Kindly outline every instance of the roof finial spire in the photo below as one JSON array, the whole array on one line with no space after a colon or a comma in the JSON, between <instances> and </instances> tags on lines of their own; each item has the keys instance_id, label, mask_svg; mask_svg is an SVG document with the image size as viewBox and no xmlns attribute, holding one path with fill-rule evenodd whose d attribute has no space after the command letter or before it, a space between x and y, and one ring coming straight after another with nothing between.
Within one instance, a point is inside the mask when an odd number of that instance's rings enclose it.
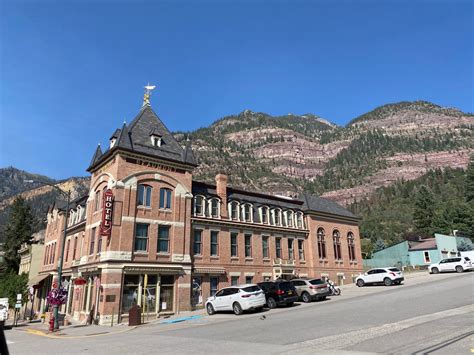
<instances>
[{"instance_id":1,"label":"roof finial spire","mask_svg":"<svg viewBox=\"0 0 474 355\"><path fill-rule=\"evenodd\" d=\"M151 105L150 104L150 98L152 90L153 90L157 87L155 85L151 85L148 83L144 88L145 90L142 107Z\"/></svg>"}]
</instances>

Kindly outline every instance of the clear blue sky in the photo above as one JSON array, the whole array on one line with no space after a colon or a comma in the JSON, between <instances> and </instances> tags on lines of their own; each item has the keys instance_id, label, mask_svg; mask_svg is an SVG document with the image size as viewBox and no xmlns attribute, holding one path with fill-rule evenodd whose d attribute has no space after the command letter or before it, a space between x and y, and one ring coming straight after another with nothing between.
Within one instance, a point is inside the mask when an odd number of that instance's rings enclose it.
<instances>
[{"instance_id":1,"label":"clear blue sky","mask_svg":"<svg viewBox=\"0 0 474 355\"><path fill-rule=\"evenodd\" d=\"M385 103L421 99L473 112L473 7L471 1L446 0L368 1L190 1L42 1L2 0L0 4L1 56L0 167L12 166L57 178L83 175L98 142L106 145L111 133L125 121L130 122L140 108L144 84L150 82L158 86L152 98L152 106L171 130L191 130L208 125L221 117L248 109L274 114L299 113L314 113L340 124Z\"/></svg>"}]
</instances>

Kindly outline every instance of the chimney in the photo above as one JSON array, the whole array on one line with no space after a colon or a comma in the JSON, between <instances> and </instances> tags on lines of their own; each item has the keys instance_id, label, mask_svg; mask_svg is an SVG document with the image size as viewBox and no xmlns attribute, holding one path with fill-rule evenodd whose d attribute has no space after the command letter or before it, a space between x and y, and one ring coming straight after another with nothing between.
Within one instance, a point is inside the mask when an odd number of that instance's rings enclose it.
<instances>
[{"instance_id":1,"label":"chimney","mask_svg":"<svg viewBox=\"0 0 474 355\"><path fill-rule=\"evenodd\" d=\"M224 218L228 218L227 203L227 185L228 179L227 175L223 174L219 174L215 176L216 186L216 191L218 196L221 200L222 204L221 205L221 217Z\"/></svg>"}]
</instances>

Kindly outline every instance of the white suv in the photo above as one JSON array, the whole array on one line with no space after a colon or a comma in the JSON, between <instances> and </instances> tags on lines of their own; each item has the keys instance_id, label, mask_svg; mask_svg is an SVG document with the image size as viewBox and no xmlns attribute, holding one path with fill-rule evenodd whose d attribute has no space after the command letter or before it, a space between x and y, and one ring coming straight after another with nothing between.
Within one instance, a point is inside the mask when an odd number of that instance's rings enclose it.
<instances>
[{"instance_id":1,"label":"white suv","mask_svg":"<svg viewBox=\"0 0 474 355\"><path fill-rule=\"evenodd\" d=\"M398 268L392 267L388 268L379 268L368 270L365 274L361 275L356 278L356 282L357 286L361 287L367 284L375 284L382 283L386 286L389 286L393 284L401 284L401 282L405 280L403 274Z\"/></svg>"},{"instance_id":2,"label":"white suv","mask_svg":"<svg viewBox=\"0 0 474 355\"><path fill-rule=\"evenodd\" d=\"M444 272L455 271L460 273L465 271L474 269L471 260L467 257L456 257L444 259L437 263L432 264L428 267L429 273L436 274L440 272Z\"/></svg>"},{"instance_id":3,"label":"white suv","mask_svg":"<svg viewBox=\"0 0 474 355\"><path fill-rule=\"evenodd\" d=\"M228 311L232 310L236 315L241 315L246 310L261 310L267 301L264 293L260 288L260 287L254 284L247 284L244 285L229 287L221 289L213 296L208 298L205 305L208 314L211 315L218 311Z\"/></svg>"}]
</instances>

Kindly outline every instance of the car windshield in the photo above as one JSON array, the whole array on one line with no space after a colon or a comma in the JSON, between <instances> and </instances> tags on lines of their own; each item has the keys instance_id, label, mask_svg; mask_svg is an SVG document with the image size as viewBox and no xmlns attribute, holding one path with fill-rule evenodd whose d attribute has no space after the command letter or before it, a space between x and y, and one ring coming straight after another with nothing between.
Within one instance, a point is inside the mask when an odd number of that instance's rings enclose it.
<instances>
[{"instance_id":1,"label":"car windshield","mask_svg":"<svg viewBox=\"0 0 474 355\"><path fill-rule=\"evenodd\" d=\"M387 270L394 272L399 272L401 271L397 268L390 268Z\"/></svg>"},{"instance_id":2,"label":"car windshield","mask_svg":"<svg viewBox=\"0 0 474 355\"><path fill-rule=\"evenodd\" d=\"M321 279L314 279L308 282L312 285L320 285L326 283Z\"/></svg>"},{"instance_id":3,"label":"car windshield","mask_svg":"<svg viewBox=\"0 0 474 355\"><path fill-rule=\"evenodd\" d=\"M282 282L278 284L279 289L285 291L287 291L293 289L293 285L289 282Z\"/></svg>"},{"instance_id":4,"label":"car windshield","mask_svg":"<svg viewBox=\"0 0 474 355\"><path fill-rule=\"evenodd\" d=\"M243 288L242 289L243 291L248 292L253 292L260 291L260 288L257 286L251 286Z\"/></svg>"}]
</instances>

